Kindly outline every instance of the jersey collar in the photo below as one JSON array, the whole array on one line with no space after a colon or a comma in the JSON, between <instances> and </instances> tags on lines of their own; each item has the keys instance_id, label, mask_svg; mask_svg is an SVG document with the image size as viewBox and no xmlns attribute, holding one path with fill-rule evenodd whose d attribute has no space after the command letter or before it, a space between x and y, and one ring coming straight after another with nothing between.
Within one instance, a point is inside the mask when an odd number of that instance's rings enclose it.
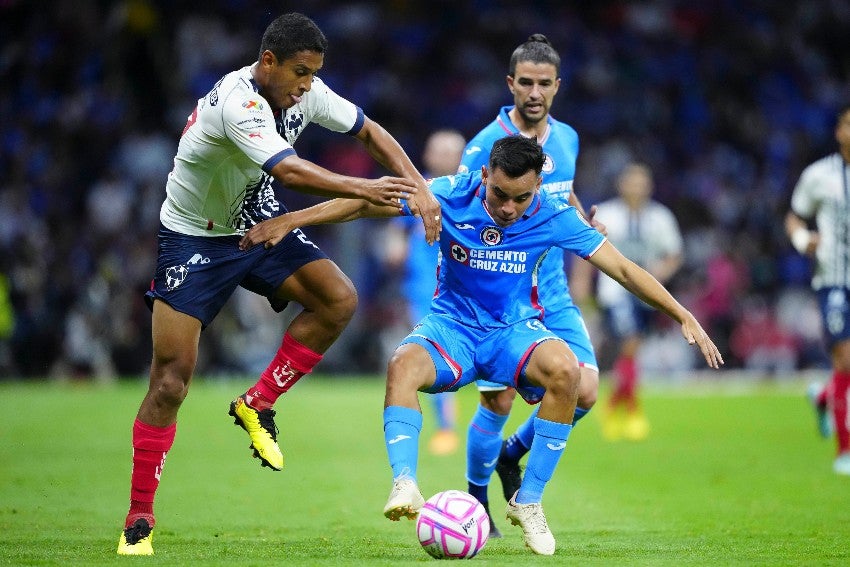
<instances>
[{"instance_id":1,"label":"jersey collar","mask_svg":"<svg viewBox=\"0 0 850 567\"><path fill-rule=\"evenodd\" d=\"M507 135L514 135L521 134L516 126L512 122L508 113L515 107L513 106L503 106L496 120L498 125L504 130ZM545 144L549 137L552 129L552 120L551 116L547 114L546 120L547 126L543 136L538 140L538 144L542 146Z\"/></svg>"}]
</instances>

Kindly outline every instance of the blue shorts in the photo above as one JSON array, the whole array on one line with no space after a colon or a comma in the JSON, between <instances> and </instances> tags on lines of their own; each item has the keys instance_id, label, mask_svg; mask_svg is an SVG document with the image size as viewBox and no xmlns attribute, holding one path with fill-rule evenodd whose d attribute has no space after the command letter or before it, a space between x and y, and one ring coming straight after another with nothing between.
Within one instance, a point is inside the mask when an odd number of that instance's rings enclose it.
<instances>
[{"instance_id":1,"label":"blue shorts","mask_svg":"<svg viewBox=\"0 0 850 567\"><path fill-rule=\"evenodd\" d=\"M823 324L827 346L830 350L837 343L844 340L850 339L850 304L848 304L848 296L850 290L842 287L827 287L817 291L818 299L821 310Z\"/></svg>"},{"instance_id":2,"label":"blue shorts","mask_svg":"<svg viewBox=\"0 0 850 567\"><path fill-rule=\"evenodd\" d=\"M155 274L144 300L152 310L155 298L164 301L177 311L187 314L200 320L203 329L211 322L238 286L268 298L274 311L281 311L287 306L287 301L274 301L271 297L285 279L307 263L328 257L299 230L293 231L275 246L268 249L259 244L246 251L239 250L240 235L207 237L184 235L161 226L158 234L158 256Z\"/></svg>"},{"instance_id":3,"label":"blue shorts","mask_svg":"<svg viewBox=\"0 0 850 567\"><path fill-rule=\"evenodd\" d=\"M572 304L553 313L546 312L545 319L545 327L566 342L576 356L580 366L588 367L598 371L598 365L588 332L579 308ZM504 385L488 380L479 380L475 382L480 391L501 391L505 389Z\"/></svg>"},{"instance_id":4,"label":"blue shorts","mask_svg":"<svg viewBox=\"0 0 850 567\"><path fill-rule=\"evenodd\" d=\"M561 340L538 320L526 320L504 328L484 330L469 328L444 315L428 314L400 344L420 344L429 352L436 369L436 382L424 392L430 393L454 391L480 377L486 377L503 386L514 387L529 404L537 403L543 398L544 388L530 384L525 377L525 368L532 353L536 346L547 340Z\"/></svg>"}]
</instances>

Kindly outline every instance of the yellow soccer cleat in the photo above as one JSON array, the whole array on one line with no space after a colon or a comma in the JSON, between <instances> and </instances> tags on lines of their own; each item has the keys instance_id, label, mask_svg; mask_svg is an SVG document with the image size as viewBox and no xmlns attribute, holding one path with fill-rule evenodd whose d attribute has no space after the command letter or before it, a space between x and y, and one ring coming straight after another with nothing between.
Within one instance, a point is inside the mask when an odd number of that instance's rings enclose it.
<instances>
[{"instance_id":1,"label":"yellow soccer cleat","mask_svg":"<svg viewBox=\"0 0 850 567\"><path fill-rule=\"evenodd\" d=\"M276 440L278 430L274 421L275 411L270 409L258 411L248 405L242 395L231 403L229 414L235 418L234 423L242 427L249 434L251 441L250 448L254 448L254 457L259 458L263 465L278 471L284 467L284 458Z\"/></svg>"},{"instance_id":2,"label":"yellow soccer cleat","mask_svg":"<svg viewBox=\"0 0 850 567\"><path fill-rule=\"evenodd\" d=\"M134 522L134 524L124 529L120 537L117 552L118 555L153 555L152 541L153 537L152 529L147 520L140 518Z\"/></svg>"}]
</instances>

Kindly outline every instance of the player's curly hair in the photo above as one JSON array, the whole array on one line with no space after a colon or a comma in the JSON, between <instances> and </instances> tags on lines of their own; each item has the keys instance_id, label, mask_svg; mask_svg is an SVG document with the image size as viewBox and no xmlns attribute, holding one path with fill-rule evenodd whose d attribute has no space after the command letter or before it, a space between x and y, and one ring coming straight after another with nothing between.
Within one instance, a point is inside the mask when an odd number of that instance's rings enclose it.
<instances>
[{"instance_id":1,"label":"player's curly hair","mask_svg":"<svg viewBox=\"0 0 850 567\"><path fill-rule=\"evenodd\" d=\"M561 61L559 55L545 35L537 33L530 36L526 41L515 49L511 56L509 66L509 76L515 77L516 67L519 62L526 61L539 64L542 63L552 64L555 68L556 72L556 76L560 76L560 67Z\"/></svg>"},{"instance_id":2,"label":"player's curly hair","mask_svg":"<svg viewBox=\"0 0 850 567\"><path fill-rule=\"evenodd\" d=\"M545 156L542 147L538 144L536 136L530 138L520 135L512 135L497 140L492 147L489 159L489 170L499 169L512 178L517 178L524 175L532 169L539 177L544 166Z\"/></svg>"},{"instance_id":3,"label":"player's curly hair","mask_svg":"<svg viewBox=\"0 0 850 567\"><path fill-rule=\"evenodd\" d=\"M268 50L272 52L279 62L289 58L301 51L306 50L324 54L328 47L328 42L325 36L312 19L300 13L292 12L281 15L269 24L262 37L260 51L260 58L264 51Z\"/></svg>"}]
</instances>

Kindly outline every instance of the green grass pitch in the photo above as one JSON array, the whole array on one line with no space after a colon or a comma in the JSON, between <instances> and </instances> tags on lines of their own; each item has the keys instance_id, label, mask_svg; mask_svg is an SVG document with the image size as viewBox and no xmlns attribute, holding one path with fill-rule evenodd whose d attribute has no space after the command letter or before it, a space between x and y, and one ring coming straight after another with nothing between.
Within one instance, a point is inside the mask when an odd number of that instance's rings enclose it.
<instances>
[{"instance_id":1,"label":"green grass pitch","mask_svg":"<svg viewBox=\"0 0 850 567\"><path fill-rule=\"evenodd\" d=\"M304 380L277 404L280 439L287 462L283 472L272 472L250 457L247 436L227 417L228 403L250 382L196 380L181 411L177 438L166 464L156 504L155 557L117 557L115 550L129 495L131 422L147 384L141 380L109 385L29 383L0 383L0 565L419 565L433 561L418 547L412 522L390 523L380 514L391 484L382 435L383 381L378 377L351 379L314 376ZM483 565L850 565L850 479L832 474L833 441L819 439L801 381L778 386L769 384L748 388L647 386L643 395L653 429L645 443L605 443L594 411L578 425L543 500L558 545L554 558L536 557L524 548L518 528L499 522L506 538L490 541L474 562ZM426 497L445 488L465 489L463 451L452 457L433 457L422 451L419 464L420 486ZM469 388L460 391L461 423L466 427L478 394ZM489 496L496 511L504 506L497 478ZM433 430L430 407L423 398L426 419L422 447ZM520 402L507 427L512 430L529 409Z\"/></svg>"}]
</instances>

